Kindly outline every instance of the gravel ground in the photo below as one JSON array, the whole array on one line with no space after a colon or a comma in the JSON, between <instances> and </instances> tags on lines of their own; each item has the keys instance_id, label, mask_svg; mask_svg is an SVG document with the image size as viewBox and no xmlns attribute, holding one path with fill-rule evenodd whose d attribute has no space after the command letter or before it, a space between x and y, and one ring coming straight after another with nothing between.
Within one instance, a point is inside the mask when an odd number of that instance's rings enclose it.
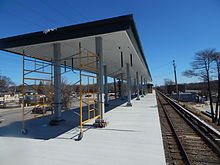
<instances>
[{"instance_id":1,"label":"gravel ground","mask_svg":"<svg viewBox=\"0 0 220 165\"><path fill-rule=\"evenodd\" d=\"M220 126L216 126L218 125L216 123L212 123L212 122L211 118L205 115L199 110L195 108L194 108L193 104L189 103L179 103L182 105L188 110L197 116L201 119L203 120L213 127L219 131L220 131Z\"/></svg>"}]
</instances>

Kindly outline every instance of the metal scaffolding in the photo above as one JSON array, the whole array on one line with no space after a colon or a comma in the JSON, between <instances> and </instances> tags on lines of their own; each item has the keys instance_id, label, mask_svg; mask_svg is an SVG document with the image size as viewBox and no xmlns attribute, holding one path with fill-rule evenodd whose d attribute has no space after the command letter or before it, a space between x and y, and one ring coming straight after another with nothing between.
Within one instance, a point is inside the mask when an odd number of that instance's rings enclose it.
<instances>
[{"instance_id":1,"label":"metal scaffolding","mask_svg":"<svg viewBox=\"0 0 220 165\"><path fill-rule=\"evenodd\" d=\"M27 58L24 53L23 58L23 75L22 96L23 100L22 113L22 133L26 135L27 130L25 125L26 121L35 119L37 118L49 116L54 114L54 91L53 91L55 87L53 83L54 76L53 75L54 61L44 59L28 57ZM64 70L64 72L60 73L61 75L66 73L70 71L77 70L79 71L79 80L73 85L79 85L79 97L75 96L73 97L79 100L79 139L81 139L83 134L83 124L84 124L94 119L102 119L102 112L101 114L102 105L100 99L100 87L99 56L95 53L81 47L81 45L79 42L79 52L66 58L60 59L61 66ZM31 89L32 95L34 102L31 103L33 106L28 110L24 107L28 104L27 99L28 98L27 94L29 89ZM73 64L73 60L78 60L76 67ZM70 59L72 65L68 67L67 63ZM48 113L47 107L51 109ZM40 95L43 99L38 99ZM56 88L60 88L60 86ZM50 90L47 89L50 88ZM38 92L41 91L41 93Z\"/></svg>"},{"instance_id":2,"label":"metal scaffolding","mask_svg":"<svg viewBox=\"0 0 220 165\"><path fill-rule=\"evenodd\" d=\"M38 58L25 57L25 54L23 54L23 67L22 100L22 128L21 130L23 134L27 133L26 125L26 121L32 120L38 118L53 115L53 106L52 108L53 100L53 84L52 77L53 79L52 67L53 67L51 62L52 61ZM29 105L32 105L28 108L24 108Z\"/></svg>"},{"instance_id":3,"label":"metal scaffolding","mask_svg":"<svg viewBox=\"0 0 220 165\"><path fill-rule=\"evenodd\" d=\"M99 101L99 97L100 91L99 92L100 87L100 83L99 79L100 79L98 68L99 56L96 54L87 50L81 48L81 44L79 44L79 58L80 66L79 64L80 78L80 133L78 138L79 140L82 138L83 134L83 124L84 124L92 120L97 118L101 119L101 105ZM91 70L97 74L91 74L85 73L85 70ZM86 60L83 65L82 59ZM86 107L83 106L83 103L85 103ZM85 88L85 90L83 90L83 85Z\"/></svg>"}]
</instances>

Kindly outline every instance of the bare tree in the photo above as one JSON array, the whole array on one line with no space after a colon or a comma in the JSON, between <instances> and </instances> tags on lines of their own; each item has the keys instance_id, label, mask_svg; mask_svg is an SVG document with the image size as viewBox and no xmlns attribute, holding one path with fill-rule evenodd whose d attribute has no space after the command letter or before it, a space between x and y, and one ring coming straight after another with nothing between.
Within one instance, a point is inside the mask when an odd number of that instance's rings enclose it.
<instances>
[{"instance_id":1,"label":"bare tree","mask_svg":"<svg viewBox=\"0 0 220 165\"><path fill-rule=\"evenodd\" d=\"M165 78L164 81L164 85L166 86L170 85L174 85L175 84L171 79Z\"/></svg>"},{"instance_id":2,"label":"bare tree","mask_svg":"<svg viewBox=\"0 0 220 165\"><path fill-rule=\"evenodd\" d=\"M61 86L62 103L62 107L63 109L67 109L71 108L70 106L72 99L73 101L73 96L75 93L74 86L72 84L68 83L68 81L64 79L62 79Z\"/></svg>"},{"instance_id":3,"label":"bare tree","mask_svg":"<svg viewBox=\"0 0 220 165\"><path fill-rule=\"evenodd\" d=\"M217 67L215 67L217 71L218 87L218 93L217 91L218 95L216 104L215 113L215 118L216 122L218 119L218 125L220 125L220 113L217 113L220 111L218 111L220 99L220 52L216 52L212 57L214 62L215 62L216 66Z\"/></svg>"},{"instance_id":4,"label":"bare tree","mask_svg":"<svg viewBox=\"0 0 220 165\"><path fill-rule=\"evenodd\" d=\"M8 90L9 86L12 86L16 84L10 79L10 78L6 76L1 76L0 74L0 90Z\"/></svg>"},{"instance_id":5,"label":"bare tree","mask_svg":"<svg viewBox=\"0 0 220 165\"><path fill-rule=\"evenodd\" d=\"M214 114L213 105L211 89L210 85L211 71L211 64L213 61L213 56L216 52L215 53L215 49L205 49L205 50L198 52L195 55L194 60L191 64L192 69L187 71L183 72L183 75L187 77L191 77L196 76L203 80L207 82L208 92L209 97L210 101L211 113L212 118L212 122L215 122L215 118Z\"/></svg>"},{"instance_id":6,"label":"bare tree","mask_svg":"<svg viewBox=\"0 0 220 165\"><path fill-rule=\"evenodd\" d=\"M38 95L39 94L43 94L44 92L44 85L42 81L41 80L37 88Z\"/></svg>"}]
</instances>

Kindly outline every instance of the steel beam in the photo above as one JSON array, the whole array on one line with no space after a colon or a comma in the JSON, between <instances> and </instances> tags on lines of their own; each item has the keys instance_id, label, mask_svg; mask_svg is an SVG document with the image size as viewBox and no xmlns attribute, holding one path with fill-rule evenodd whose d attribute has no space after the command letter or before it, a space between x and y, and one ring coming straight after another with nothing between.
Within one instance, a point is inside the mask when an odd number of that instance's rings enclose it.
<instances>
[{"instance_id":1,"label":"steel beam","mask_svg":"<svg viewBox=\"0 0 220 165\"><path fill-rule=\"evenodd\" d=\"M105 94L105 106L106 106L110 105L108 103L108 82L107 69L107 65L104 65L104 78L105 86L104 90Z\"/></svg>"},{"instance_id":2,"label":"steel beam","mask_svg":"<svg viewBox=\"0 0 220 165\"><path fill-rule=\"evenodd\" d=\"M144 95L146 95L146 79L144 77L144 83L143 81L144 85Z\"/></svg>"},{"instance_id":3,"label":"steel beam","mask_svg":"<svg viewBox=\"0 0 220 165\"><path fill-rule=\"evenodd\" d=\"M123 77L123 73L121 73L121 82L120 80L121 84L120 86L121 88L121 98L123 101L124 97L124 90Z\"/></svg>"},{"instance_id":4,"label":"steel beam","mask_svg":"<svg viewBox=\"0 0 220 165\"><path fill-rule=\"evenodd\" d=\"M127 100L128 98L127 102L127 106L132 106L131 101L131 80L130 71L130 67L129 63L126 63L127 77L128 92L128 95Z\"/></svg>"},{"instance_id":5,"label":"steel beam","mask_svg":"<svg viewBox=\"0 0 220 165\"><path fill-rule=\"evenodd\" d=\"M99 100L100 98L99 103L100 105L99 106L101 109L101 119L104 119L105 108L104 103L104 92L103 77L104 73L103 60L103 56L102 43L102 39L101 37L97 37L95 38L96 48L96 54L98 54L99 58L98 73L99 71L99 80L100 84L99 89Z\"/></svg>"},{"instance_id":6,"label":"steel beam","mask_svg":"<svg viewBox=\"0 0 220 165\"><path fill-rule=\"evenodd\" d=\"M143 76L141 76L141 97L144 97L143 92L144 92L143 87Z\"/></svg>"},{"instance_id":7,"label":"steel beam","mask_svg":"<svg viewBox=\"0 0 220 165\"><path fill-rule=\"evenodd\" d=\"M139 76L137 71L136 73L136 84L137 92L137 96L136 100L140 100L140 96L139 85Z\"/></svg>"},{"instance_id":8,"label":"steel beam","mask_svg":"<svg viewBox=\"0 0 220 165\"><path fill-rule=\"evenodd\" d=\"M55 43L54 45L53 43L54 57L54 120L57 121L61 120L61 66L60 68L61 62L61 45L59 43Z\"/></svg>"},{"instance_id":9,"label":"steel beam","mask_svg":"<svg viewBox=\"0 0 220 165\"><path fill-rule=\"evenodd\" d=\"M116 85L116 78L114 78L114 86L115 98L116 100L117 96Z\"/></svg>"},{"instance_id":10,"label":"steel beam","mask_svg":"<svg viewBox=\"0 0 220 165\"><path fill-rule=\"evenodd\" d=\"M146 95L148 92L148 84L146 80Z\"/></svg>"},{"instance_id":11,"label":"steel beam","mask_svg":"<svg viewBox=\"0 0 220 165\"><path fill-rule=\"evenodd\" d=\"M136 78L135 77L137 76L134 76L133 87L133 91L135 95L137 95L136 90Z\"/></svg>"}]
</instances>

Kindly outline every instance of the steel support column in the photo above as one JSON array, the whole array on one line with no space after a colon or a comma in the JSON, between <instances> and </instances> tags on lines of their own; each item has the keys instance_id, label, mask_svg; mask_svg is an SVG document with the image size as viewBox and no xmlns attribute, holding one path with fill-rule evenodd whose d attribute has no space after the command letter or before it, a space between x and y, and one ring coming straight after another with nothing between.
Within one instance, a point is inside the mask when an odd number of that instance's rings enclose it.
<instances>
[{"instance_id":1,"label":"steel support column","mask_svg":"<svg viewBox=\"0 0 220 165\"><path fill-rule=\"evenodd\" d=\"M143 92L144 92L143 89L143 76L141 76L141 97L144 97Z\"/></svg>"},{"instance_id":2,"label":"steel support column","mask_svg":"<svg viewBox=\"0 0 220 165\"><path fill-rule=\"evenodd\" d=\"M133 91L136 96L136 79L134 77L133 85ZM133 76L135 77L137 76Z\"/></svg>"},{"instance_id":3,"label":"steel support column","mask_svg":"<svg viewBox=\"0 0 220 165\"><path fill-rule=\"evenodd\" d=\"M53 43L54 57L54 121L58 121L61 120L61 66L60 68L61 60L61 45L58 43L54 44Z\"/></svg>"},{"instance_id":4,"label":"steel support column","mask_svg":"<svg viewBox=\"0 0 220 165\"><path fill-rule=\"evenodd\" d=\"M123 101L124 97L124 90L123 77L123 73L121 73L121 82L120 80L121 84L120 88L121 86L121 98Z\"/></svg>"},{"instance_id":5,"label":"steel support column","mask_svg":"<svg viewBox=\"0 0 220 165\"><path fill-rule=\"evenodd\" d=\"M115 99L117 98L116 83L116 78L114 78L114 87Z\"/></svg>"},{"instance_id":6,"label":"steel support column","mask_svg":"<svg viewBox=\"0 0 220 165\"><path fill-rule=\"evenodd\" d=\"M129 63L126 63L127 77L128 92L127 102L127 106L132 106L131 101L131 80L130 71L130 67Z\"/></svg>"},{"instance_id":7,"label":"steel support column","mask_svg":"<svg viewBox=\"0 0 220 165\"><path fill-rule=\"evenodd\" d=\"M104 92L103 77L104 73L103 62L103 56L102 43L102 39L101 37L97 37L95 38L96 48L96 54L98 54L99 58L99 65L98 67L99 77L100 75L99 79L100 83L98 84L100 84L99 89L100 87L99 92L100 92L99 99L100 99L99 102L100 105L99 106L101 109L101 119L105 118L104 117L105 110L104 101Z\"/></svg>"},{"instance_id":8,"label":"steel support column","mask_svg":"<svg viewBox=\"0 0 220 165\"><path fill-rule=\"evenodd\" d=\"M146 80L146 94L148 94L148 84Z\"/></svg>"},{"instance_id":9,"label":"steel support column","mask_svg":"<svg viewBox=\"0 0 220 165\"><path fill-rule=\"evenodd\" d=\"M140 100L140 96L139 85L139 76L137 71L136 73L136 84L137 92L137 96L136 100Z\"/></svg>"},{"instance_id":10,"label":"steel support column","mask_svg":"<svg viewBox=\"0 0 220 165\"><path fill-rule=\"evenodd\" d=\"M144 77L144 95L146 95L146 81Z\"/></svg>"},{"instance_id":11,"label":"steel support column","mask_svg":"<svg viewBox=\"0 0 220 165\"><path fill-rule=\"evenodd\" d=\"M108 82L107 69L107 65L104 65L104 78L105 86L104 90L105 94L105 106L106 106L110 105L108 103Z\"/></svg>"}]
</instances>

